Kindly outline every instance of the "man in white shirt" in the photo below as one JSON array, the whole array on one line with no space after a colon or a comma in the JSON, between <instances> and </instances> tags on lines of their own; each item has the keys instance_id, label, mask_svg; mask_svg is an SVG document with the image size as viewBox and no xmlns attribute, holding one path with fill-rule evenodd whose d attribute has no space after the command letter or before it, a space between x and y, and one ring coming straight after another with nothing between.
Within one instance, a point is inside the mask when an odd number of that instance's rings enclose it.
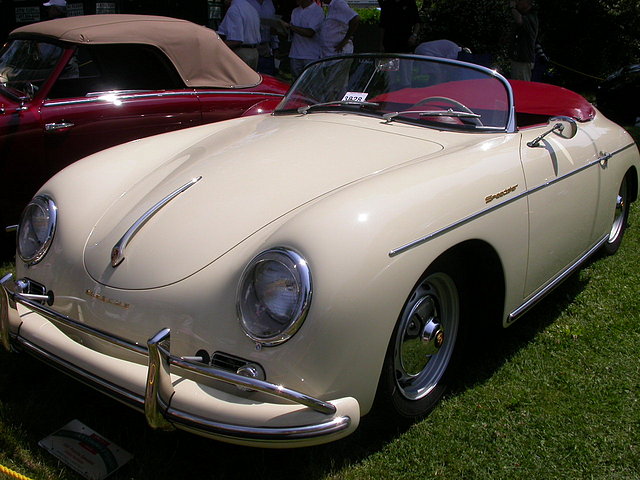
<instances>
[{"instance_id":1,"label":"man in white shirt","mask_svg":"<svg viewBox=\"0 0 640 480\"><path fill-rule=\"evenodd\" d=\"M319 37L319 32L322 26L324 19L324 12L322 8L312 0L296 0L298 6L292 11L290 23L282 22L283 26L291 31L292 37L290 52L289 54L291 66L291 72L294 78L298 77L306 65L320 58L321 53Z\"/></svg>"},{"instance_id":2,"label":"man in white shirt","mask_svg":"<svg viewBox=\"0 0 640 480\"><path fill-rule=\"evenodd\" d=\"M448 59L457 59L461 51L472 53L468 48L463 48L454 42L446 39L424 42L418 45L415 50L415 54ZM429 76L429 83L434 84L450 80L447 75L451 75L452 70L444 68L436 63L421 63L420 67L421 74Z\"/></svg>"},{"instance_id":3,"label":"man in white shirt","mask_svg":"<svg viewBox=\"0 0 640 480\"><path fill-rule=\"evenodd\" d=\"M224 40L226 45L230 48L246 63L256 71L258 62L258 51L257 47L260 42L260 20L257 10L246 0L231 0L230 5L221 23L218 28L218 33Z\"/></svg>"},{"instance_id":4,"label":"man in white shirt","mask_svg":"<svg viewBox=\"0 0 640 480\"><path fill-rule=\"evenodd\" d=\"M273 75L276 73L274 58L274 52L279 48L279 39L277 35L272 32L272 28L269 21L276 22L276 11L272 0L248 0L251 5L255 8L259 15L261 22L260 30L261 34L261 39L258 48L259 57L257 70L262 73Z\"/></svg>"},{"instance_id":5,"label":"man in white shirt","mask_svg":"<svg viewBox=\"0 0 640 480\"><path fill-rule=\"evenodd\" d=\"M343 0L325 0L322 2L329 5L328 12L321 29L321 52L322 58L335 55L353 53L354 49L352 40L359 23L359 15Z\"/></svg>"},{"instance_id":6,"label":"man in white shirt","mask_svg":"<svg viewBox=\"0 0 640 480\"><path fill-rule=\"evenodd\" d=\"M58 18L63 18L67 16L67 4L66 0L50 0L42 4L45 8L45 12L46 20L50 20Z\"/></svg>"},{"instance_id":7,"label":"man in white shirt","mask_svg":"<svg viewBox=\"0 0 640 480\"><path fill-rule=\"evenodd\" d=\"M459 54L463 49L453 41L442 39L444 40L439 40L424 42L418 45L415 50L416 54L420 55L444 58L453 59L457 59Z\"/></svg>"}]
</instances>

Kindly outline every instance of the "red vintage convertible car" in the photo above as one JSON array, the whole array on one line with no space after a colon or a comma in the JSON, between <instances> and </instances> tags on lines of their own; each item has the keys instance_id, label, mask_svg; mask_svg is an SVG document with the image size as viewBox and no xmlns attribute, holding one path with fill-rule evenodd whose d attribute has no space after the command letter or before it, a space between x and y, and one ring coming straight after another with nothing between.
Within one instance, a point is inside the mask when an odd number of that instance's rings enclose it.
<instances>
[{"instance_id":1,"label":"red vintage convertible car","mask_svg":"<svg viewBox=\"0 0 640 480\"><path fill-rule=\"evenodd\" d=\"M15 29L0 52L0 176L7 180L0 191L0 227L16 224L22 209L37 189L53 174L78 159L116 144L169 131L272 110L287 91L288 85L274 78L258 74L241 61L223 42L214 31L183 20L153 16L127 15L93 15L52 20ZM10 235L0 233L1 254L16 245Z\"/></svg>"}]
</instances>

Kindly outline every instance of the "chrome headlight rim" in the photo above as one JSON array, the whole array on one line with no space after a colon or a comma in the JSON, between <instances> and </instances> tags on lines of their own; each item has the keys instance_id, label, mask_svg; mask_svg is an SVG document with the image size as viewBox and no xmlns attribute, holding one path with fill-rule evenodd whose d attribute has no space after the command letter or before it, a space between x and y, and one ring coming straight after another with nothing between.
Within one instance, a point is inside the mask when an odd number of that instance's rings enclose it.
<instances>
[{"instance_id":1,"label":"chrome headlight rim","mask_svg":"<svg viewBox=\"0 0 640 480\"><path fill-rule=\"evenodd\" d=\"M276 247L264 251L257 255L248 263L243 272L239 283L236 303L238 319L245 334L258 345L269 347L280 345L290 339L300 329L306 318L310 307L312 295L312 283L310 269L306 260L301 254L291 248L281 247ZM251 284L251 279L258 266L269 261L274 261L282 264L292 273L296 281L298 293L296 305L293 313L284 328L272 335L262 335L252 330L250 314L244 306L244 299Z\"/></svg>"},{"instance_id":2,"label":"chrome headlight rim","mask_svg":"<svg viewBox=\"0 0 640 480\"><path fill-rule=\"evenodd\" d=\"M40 262L48 252L53 241L57 224L57 207L52 198L46 195L38 195L29 202L23 211L16 234L17 244L17 254L22 261L31 266ZM48 219L45 233L44 240L40 241L40 245L30 254L25 254L22 236L25 228L25 222L28 214L32 211L33 207L39 208L46 213Z\"/></svg>"}]
</instances>

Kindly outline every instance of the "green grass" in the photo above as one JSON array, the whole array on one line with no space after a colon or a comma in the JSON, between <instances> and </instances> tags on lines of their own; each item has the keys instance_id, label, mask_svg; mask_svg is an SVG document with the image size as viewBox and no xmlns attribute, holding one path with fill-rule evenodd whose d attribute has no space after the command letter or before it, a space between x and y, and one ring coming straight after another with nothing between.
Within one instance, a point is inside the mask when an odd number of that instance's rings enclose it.
<instances>
[{"instance_id":1,"label":"green grass","mask_svg":"<svg viewBox=\"0 0 640 480\"><path fill-rule=\"evenodd\" d=\"M640 208L633 209L623 246L616 256L596 259L574 275L512 328L498 333L492 343L478 345L461 382L427 419L404 430L389 425L384 418L365 418L362 427L351 437L330 445L291 451L251 449L218 443L181 432L170 434L149 431L142 416L24 355L0 353L0 463L35 479L80 478L39 447L36 442L75 417L132 453L136 458L111 479L199 478L204 479L248 478L375 479L437 478L640 479L640 327Z\"/></svg>"},{"instance_id":2,"label":"green grass","mask_svg":"<svg viewBox=\"0 0 640 480\"><path fill-rule=\"evenodd\" d=\"M149 430L142 415L25 356L0 352L0 463L34 479L77 479L81 478L38 446L37 442L75 417L133 454L135 459L110 479L247 479L395 479L640 479L640 208L634 204L622 248L614 257L593 259L511 328L497 333L491 343L478 344L470 355L469 367L457 386L424 421L400 430L379 416L365 418L357 433L335 444L290 451L252 449L224 444L180 432L168 434ZM11 265L3 264L0 273L11 270Z\"/></svg>"}]
</instances>

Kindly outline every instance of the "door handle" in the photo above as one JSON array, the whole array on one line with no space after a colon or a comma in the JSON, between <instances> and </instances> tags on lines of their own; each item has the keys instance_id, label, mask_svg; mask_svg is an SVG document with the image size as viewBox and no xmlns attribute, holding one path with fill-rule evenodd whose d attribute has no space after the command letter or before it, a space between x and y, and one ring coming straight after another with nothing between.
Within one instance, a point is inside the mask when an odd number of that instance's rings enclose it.
<instances>
[{"instance_id":1,"label":"door handle","mask_svg":"<svg viewBox=\"0 0 640 480\"><path fill-rule=\"evenodd\" d=\"M71 128L76 124L69 122L63 122L59 123L49 123L45 124L45 132L53 132L57 131L66 130Z\"/></svg>"}]
</instances>

